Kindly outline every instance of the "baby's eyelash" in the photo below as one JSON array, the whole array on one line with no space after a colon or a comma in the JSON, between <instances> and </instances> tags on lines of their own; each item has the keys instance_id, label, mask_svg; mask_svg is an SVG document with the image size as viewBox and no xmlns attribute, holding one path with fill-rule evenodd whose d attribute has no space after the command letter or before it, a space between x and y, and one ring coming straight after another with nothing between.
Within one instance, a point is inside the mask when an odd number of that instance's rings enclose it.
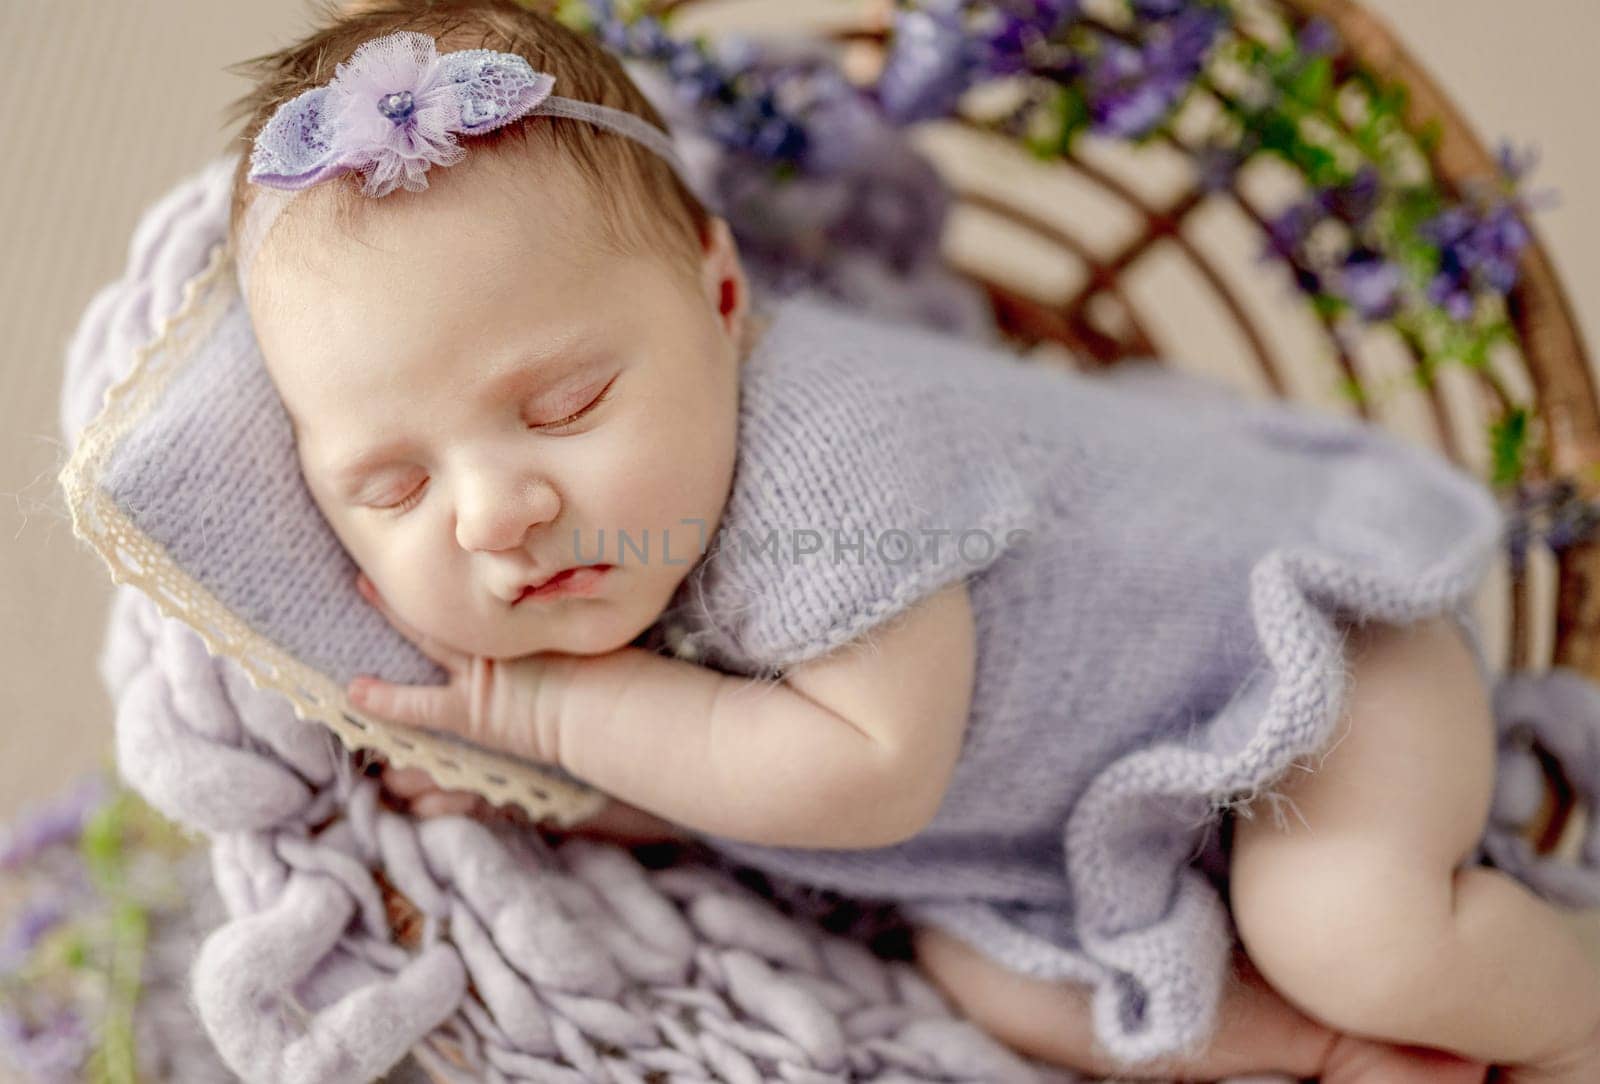
<instances>
[{"instance_id":1,"label":"baby's eyelash","mask_svg":"<svg viewBox=\"0 0 1600 1084\"><path fill-rule=\"evenodd\" d=\"M530 428L542 431L561 428L582 418L597 408L609 398L616 378L614 376L599 395L587 405L573 414L554 422L530 426Z\"/></svg>"},{"instance_id":2,"label":"baby's eyelash","mask_svg":"<svg viewBox=\"0 0 1600 1084\"><path fill-rule=\"evenodd\" d=\"M379 510L396 515L401 514L408 511L418 503L428 483L426 479L404 499L394 504L383 506L377 506Z\"/></svg>"},{"instance_id":3,"label":"baby's eyelash","mask_svg":"<svg viewBox=\"0 0 1600 1084\"><path fill-rule=\"evenodd\" d=\"M613 377L599 395L587 405L577 412L556 422L530 426L531 429L542 431L562 428L579 420L597 408L610 398L612 388L617 378ZM390 505L375 506L378 510L396 516L404 514L419 502L429 482L425 478L411 493L400 501Z\"/></svg>"}]
</instances>

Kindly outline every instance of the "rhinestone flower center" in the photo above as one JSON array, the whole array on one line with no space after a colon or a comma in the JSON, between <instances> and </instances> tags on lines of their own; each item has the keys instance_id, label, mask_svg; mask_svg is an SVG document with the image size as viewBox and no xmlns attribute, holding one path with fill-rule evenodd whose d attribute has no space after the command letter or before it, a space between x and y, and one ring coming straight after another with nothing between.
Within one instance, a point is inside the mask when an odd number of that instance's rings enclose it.
<instances>
[{"instance_id":1,"label":"rhinestone flower center","mask_svg":"<svg viewBox=\"0 0 1600 1084\"><path fill-rule=\"evenodd\" d=\"M377 109L388 119L397 124L402 123L411 117L415 111L414 97L410 91L401 91L386 95L378 100Z\"/></svg>"}]
</instances>

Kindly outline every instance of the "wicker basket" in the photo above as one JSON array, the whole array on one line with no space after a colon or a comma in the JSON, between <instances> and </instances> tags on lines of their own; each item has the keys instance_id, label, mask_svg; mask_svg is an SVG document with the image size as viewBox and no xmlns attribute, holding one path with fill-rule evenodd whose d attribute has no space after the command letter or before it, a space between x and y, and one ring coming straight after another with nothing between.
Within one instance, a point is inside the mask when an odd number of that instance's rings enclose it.
<instances>
[{"instance_id":1,"label":"wicker basket","mask_svg":"<svg viewBox=\"0 0 1600 1084\"><path fill-rule=\"evenodd\" d=\"M1508 345L1492 358L1493 381L1457 365L1439 369L1430 388L1405 379L1419 359L1398 337L1374 336L1351 347L1292 289L1286 269L1256 262L1265 217L1294 181L1261 162L1247 163L1231 188L1207 192L1197 184L1183 130L1207 109L1203 84L1185 105L1174 135L1139 148L1086 135L1065 159L1045 162L965 121L930 121L912 134L960 198L944 239L947 262L985 288L1002 330L1022 348L1042 350L1075 367L1104 366L1128 357L1155 357L1220 378L1254 395L1277 396L1365 418L1437 449L1481 476L1488 476L1487 421L1509 392L1532 409L1549 453L1537 472L1545 478L1571 477L1586 496L1600 486L1583 476L1600 462L1600 402L1573 314L1536 235L1508 304L1521 345ZM1533 670L1560 663L1600 677L1600 547L1585 542L1556 554L1534 551L1519 574L1503 559L1479 604L1487 646L1503 666ZM1411 131L1437 121L1440 136L1429 157L1436 176L1453 196L1467 180L1494 174L1494 159L1442 92L1379 19L1349 0L1263 0L1247 6L1263 26L1294 27L1317 15L1336 26L1344 44L1333 65L1337 80L1358 69L1409 88L1405 122ZM881 62L893 0L717 0L659 0L652 10L671 14L678 34L822 35L836 43L844 70L870 80ZM1549 756L1542 756L1549 786L1544 811L1528 833L1541 854L1563 849L1577 823L1571 789ZM390 892L391 913L400 943L415 935L415 911ZM1353 400L1335 391L1344 381L1393 387L1369 400ZM1214 345L1197 345L1197 326Z\"/></svg>"}]
</instances>

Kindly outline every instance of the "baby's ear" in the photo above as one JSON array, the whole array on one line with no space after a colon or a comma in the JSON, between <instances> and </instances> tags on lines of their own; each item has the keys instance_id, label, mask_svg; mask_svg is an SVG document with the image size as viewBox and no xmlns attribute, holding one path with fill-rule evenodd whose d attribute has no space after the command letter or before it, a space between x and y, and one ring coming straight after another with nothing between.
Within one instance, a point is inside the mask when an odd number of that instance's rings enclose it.
<instances>
[{"instance_id":1,"label":"baby's ear","mask_svg":"<svg viewBox=\"0 0 1600 1084\"><path fill-rule=\"evenodd\" d=\"M708 299L714 305L726 333L738 341L742 340L748 307L748 287L731 230L724 219L714 216L709 220L703 244L702 284Z\"/></svg>"}]
</instances>

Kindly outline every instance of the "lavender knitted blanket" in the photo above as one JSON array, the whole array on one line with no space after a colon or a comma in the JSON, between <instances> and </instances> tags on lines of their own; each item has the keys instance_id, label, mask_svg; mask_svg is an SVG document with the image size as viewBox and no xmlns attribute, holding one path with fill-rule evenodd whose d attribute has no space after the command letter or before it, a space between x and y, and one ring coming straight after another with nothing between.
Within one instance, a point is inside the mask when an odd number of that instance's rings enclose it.
<instances>
[{"instance_id":1,"label":"lavender knitted blanket","mask_svg":"<svg viewBox=\"0 0 1600 1084\"><path fill-rule=\"evenodd\" d=\"M194 967L195 994L205 1025L229 1066L250 1081L359 1081L381 1074L416 1044L452 1039L486 1080L643 1080L652 1072L683 1080L1010 1080L1072 1077L1027 1065L957 1019L912 969L788 917L710 863L648 869L620 848L572 841L553 848L530 836L453 818L419 824L380 807L374 782L361 776L325 732L297 721L281 699L253 688L232 663L208 656L198 636L125 587L117 594L100 665L117 704L118 756L124 777L164 813L212 837L213 872L231 920L209 938ZM1140 915L1144 956L1113 936L1069 958L1085 964L1075 977L1101 985L1102 1029L1120 1052L1140 1056L1181 1045L1208 1022L1208 971L1224 931L1203 879L1180 872L1179 906L1156 914L1138 880L1110 878L1098 902L1127 908L1096 927L1115 934L1122 914ZM226 163L188 179L148 212L134 235L126 276L94 297L70 346L62 403L62 428L70 442L161 318L176 308L182 282L199 269L224 228ZM1537 859L1515 833L1534 812L1538 793L1520 735L1530 733L1557 756L1588 797L1600 790L1600 689L1570 673L1504 676L1496 685L1496 710L1505 734L1500 785L1483 855L1564 903L1600 902L1600 844L1591 824L1580 866ZM378 885L380 878L402 891L424 914L421 948L413 952L394 944ZM1160 986L1149 947L1170 946L1199 964L1186 1001ZM1141 1017L1121 1013L1130 977L1166 998ZM1434 584L1431 606L1458 601L1465 581ZM741 646L785 641L748 636L727 642L725 661ZM1099 809L1108 816L1127 810L1125 788ZM1415 611L1415 597L1383 609L1396 616ZM963 915L960 899L944 900L946 916ZM1173 876L1170 853L1149 868ZM1112 825L1086 839L1116 839ZM1291 587L1314 582L1305 569Z\"/></svg>"}]
</instances>

